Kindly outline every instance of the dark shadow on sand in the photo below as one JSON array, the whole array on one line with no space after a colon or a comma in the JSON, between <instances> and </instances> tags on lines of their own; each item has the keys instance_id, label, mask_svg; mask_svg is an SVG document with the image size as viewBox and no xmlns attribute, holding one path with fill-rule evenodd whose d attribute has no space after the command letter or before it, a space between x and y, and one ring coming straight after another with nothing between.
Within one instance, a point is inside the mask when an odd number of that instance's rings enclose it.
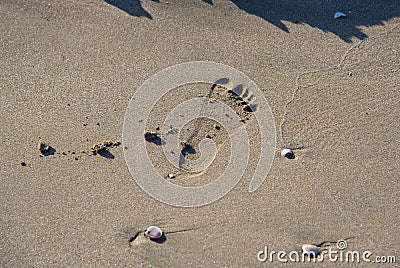
<instances>
[{"instance_id":1,"label":"dark shadow on sand","mask_svg":"<svg viewBox=\"0 0 400 268\"><path fill-rule=\"evenodd\" d=\"M371 0L354 0L350 1L338 0L325 1L315 0L304 0L300 1L286 0L231 0L235 5L242 10L248 13L262 18L279 28L283 31L289 33L287 22L299 24L306 24L311 26L336 35L346 42L351 42L352 38L364 39L368 36L358 28L364 26L384 25L384 21L400 16L400 0L383 0L379 1ZM104 0L108 3L117 7L133 16L153 18L142 6L142 0ZM343 12L348 15L346 18L336 19L332 18L337 11ZM210 5L213 9L213 0L200 0ZM159 0L150 0L154 2L159 2Z\"/></svg>"},{"instance_id":2,"label":"dark shadow on sand","mask_svg":"<svg viewBox=\"0 0 400 268\"><path fill-rule=\"evenodd\" d=\"M152 19L152 18L151 14L146 11L142 6L141 0L105 0L108 4L112 5L124 11L130 15L133 16L142 17L146 17L150 19ZM157 0L153 0L153 2L160 2Z\"/></svg>"},{"instance_id":3,"label":"dark shadow on sand","mask_svg":"<svg viewBox=\"0 0 400 268\"><path fill-rule=\"evenodd\" d=\"M285 21L296 23L307 24L313 27L318 28L326 32L330 32L338 36L346 42L351 42L351 38L365 39L368 36L359 29L360 26L384 25L384 21L400 16L400 2L397 0L384 0L380 1L366 0L341 1L337 0L328 1L306 0L301 1L285 0L278 1L264 0L232 0L233 3L241 9L249 13L260 17L284 31L289 33L289 30L285 24ZM346 18L334 19L333 16L338 11L348 14Z\"/></svg>"},{"instance_id":4,"label":"dark shadow on sand","mask_svg":"<svg viewBox=\"0 0 400 268\"><path fill-rule=\"evenodd\" d=\"M162 244L166 242L167 240L167 238L164 233L163 233L161 237L157 239L149 239L152 241L158 244Z\"/></svg>"},{"instance_id":5,"label":"dark shadow on sand","mask_svg":"<svg viewBox=\"0 0 400 268\"><path fill-rule=\"evenodd\" d=\"M146 141L161 146L161 145L165 145L165 140L160 137L156 132L146 132L144 136Z\"/></svg>"},{"instance_id":6,"label":"dark shadow on sand","mask_svg":"<svg viewBox=\"0 0 400 268\"><path fill-rule=\"evenodd\" d=\"M99 150L98 154L103 157L109 159L115 159L115 157L112 153L105 149L100 151Z\"/></svg>"},{"instance_id":7,"label":"dark shadow on sand","mask_svg":"<svg viewBox=\"0 0 400 268\"><path fill-rule=\"evenodd\" d=\"M189 144L185 144L181 151L181 153L184 157L185 156L189 154L196 154L196 150Z\"/></svg>"}]
</instances>

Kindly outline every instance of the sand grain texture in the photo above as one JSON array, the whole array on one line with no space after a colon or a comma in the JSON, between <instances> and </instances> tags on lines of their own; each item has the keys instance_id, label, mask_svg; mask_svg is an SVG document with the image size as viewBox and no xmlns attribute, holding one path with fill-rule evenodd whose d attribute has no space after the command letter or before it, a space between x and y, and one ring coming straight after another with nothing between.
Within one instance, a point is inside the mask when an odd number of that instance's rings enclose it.
<instances>
[{"instance_id":1,"label":"sand grain texture","mask_svg":"<svg viewBox=\"0 0 400 268\"><path fill-rule=\"evenodd\" d=\"M307 0L293 5L286 1L276 1L257 7L254 1L212 1L193 1L189 4L174 0L168 2L138 1L127 11L102 1L7 1L0 2L0 92L1 141L0 206L1 215L0 238L0 267L42 266L47 267L81 266L206 267L261 267L273 264L257 261L257 253L266 246L272 250L301 250L301 246L352 237L348 242L352 250L370 250L376 255L400 255L398 226L399 212L399 130L400 114L398 102L400 98L399 82L400 7L397 1L353 1L345 7L334 1L325 6L318 1ZM257 162L257 125L248 123L249 133L254 136L249 167L236 187L221 200L201 208L176 208L160 203L143 192L133 179L125 163L122 146L108 149L113 157L87 156L81 151L88 151L93 144L107 140L120 141L125 111L134 92L150 76L171 65L196 60L206 60L224 63L243 71L261 88L273 112L278 131L276 157L269 175L260 189L253 193L246 192ZM129 239L139 230L151 225L157 225L167 233L164 243L155 243L144 240L129 246ZM229 149L222 146L221 158L206 174L211 181L227 161ZM148 144L157 168L166 174L173 171L162 165L163 158L157 158L157 144ZM37 146L41 141L57 149L54 155L39 158ZM281 159L280 150L287 147L295 148L296 160ZM176 104L174 99L166 99L163 116ZM155 114L148 129L154 131L162 115ZM335 11L343 11L349 17L339 20L332 20ZM317 267L334 267L327 261ZM67 151L79 153L79 160L73 155Z\"/></svg>"}]
</instances>

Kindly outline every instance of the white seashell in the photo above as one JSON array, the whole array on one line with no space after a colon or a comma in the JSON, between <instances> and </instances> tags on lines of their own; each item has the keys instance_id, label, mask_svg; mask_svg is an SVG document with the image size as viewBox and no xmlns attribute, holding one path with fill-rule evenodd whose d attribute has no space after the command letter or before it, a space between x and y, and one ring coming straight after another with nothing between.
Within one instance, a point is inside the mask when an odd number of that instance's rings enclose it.
<instances>
[{"instance_id":1,"label":"white seashell","mask_svg":"<svg viewBox=\"0 0 400 268\"><path fill-rule=\"evenodd\" d=\"M144 233L144 235L152 239L158 239L162 237L163 233L163 232L159 227L155 226L149 226Z\"/></svg>"},{"instance_id":2,"label":"white seashell","mask_svg":"<svg viewBox=\"0 0 400 268\"><path fill-rule=\"evenodd\" d=\"M281 156L284 157L291 159L294 159L294 152L290 149L283 149L281 152Z\"/></svg>"},{"instance_id":3,"label":"white seashell","mask_svg":"<svg viewBox=\"0 0 400 268\"><path fill-rule=\"evenodd\" d=\"M320 253L320 252L317 246L312 244L304 244L302 247L303 254L307 255L308 257L313 258L317 257Z\"/></svg>"},{"instance_id":4,"label":"white seashell","mask_svg":"<svg viewBox=\"0 0 400 268\"><path fill-rule=\"evenodd\" d=\"M334 19L337 19L342 17L346 17L347 15L344 13L340 12L336 12L334 15Z\"/></svg>"}]
</instances>

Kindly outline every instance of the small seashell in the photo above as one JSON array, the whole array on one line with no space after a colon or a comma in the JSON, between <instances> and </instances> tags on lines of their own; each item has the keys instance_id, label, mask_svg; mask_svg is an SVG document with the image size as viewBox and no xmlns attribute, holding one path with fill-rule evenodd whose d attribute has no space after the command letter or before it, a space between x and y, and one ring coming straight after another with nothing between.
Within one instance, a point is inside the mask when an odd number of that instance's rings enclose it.
<instances>
[{"instance_id":1,"label":"small seashell","mask_svg":"<svg viewBox=\"0 0 400 268\"><path fill-rule=\"evenodd\" d=\"M344 13L340 12L336 12L334 15L334 19L337 19L342 17L346 17L347 15Z\"/></svg>"},{"instance_id":2,"label":"small seashell","mask_svg":"<svg viewBox=\"0 0 400 268\"><path fill-rule=\"evenodd\" d=\"M302 247L302 253L308 256L309 258L313 258L317 257L320 253L320 252L317 246L312 244L304 244Z\"/></svg>"},{"instance_id":3,"label":"small seashell","mask_svg":"<svg viewBox=\"0 0 400 268\"><path fill-rule=\"evenodd\" d=\"M289 159L293 159L295 158L294 153L291 149L283 149L281 152L281 156Z\"/></svg>"},{"instance_id":4,"label":"small seashell","mask_svg":"<svg viewBox=\"0 0 400 268\"><path fill-rule=\"evenodd\" d=\"M163 233L163 232L159 227L155 226L149 226L143 234L151 239L158 239L162 237Z\"/></svg>"}]
</instances>

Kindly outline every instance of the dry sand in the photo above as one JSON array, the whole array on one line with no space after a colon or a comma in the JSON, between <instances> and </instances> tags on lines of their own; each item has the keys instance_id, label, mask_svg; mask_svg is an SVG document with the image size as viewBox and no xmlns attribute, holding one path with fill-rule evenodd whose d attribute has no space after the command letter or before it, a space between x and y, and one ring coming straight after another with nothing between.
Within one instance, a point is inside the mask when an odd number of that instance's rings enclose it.
<instances>
[{"instance_id":1,"label":"dry sand","mask_svg":"<svg viewBox=\"0 0 400 268\"><path fill-rule=\"evenodd\" d=\"M16 1L2 0L0 6L1 169L0 178L0 267L124 266L165 267L248 267L278 266L277 260L273 263L259 263L256 254L267 246L271 250L300 250L302 244L318 243L352 237L348 241L350 250L370 250L374 255L393 255L400 259L399 216L399 89L400 5L395 1L355 1L344 6L332 1L271 1L264 5L241 1L193 1L189 4L174 0L157 2L147 1L137 2L126 12L103 1ZM237 186L220 201L198 208L176 208L156 201L141 190L128 171L121 146L109 149L105 157L88 153L93 144L107 140L120 141L125 111L134 92L147 78L171 65L195 60L205 60L224 63L244 72L261 88L273 112L277 127L277 151L272 168L262 187L253 193L246 192L257 160L257 125L250 125L253 152L249 167ZM129 241L138 228L157 225L167 232L165 243L156 243L140 238L129 247ZM218 165L211 167L207 173L211 179L227 160L227 147L222 146ZM36 146L41 142L51 145L57 151L52 155L40 157ZM297 148L295 161L281 158L278 152L285 147ZM157 157L157 146L149 144L149 153L163 173L163 157ZM348 12L348 19L332 20L334 11ZM164 111L177 103L178 99L165 99ZM152 121L155 127L162 114L155 113ZM330 267L336 264L326 261L317 267Z\"/></svg>"}]
</instances>

